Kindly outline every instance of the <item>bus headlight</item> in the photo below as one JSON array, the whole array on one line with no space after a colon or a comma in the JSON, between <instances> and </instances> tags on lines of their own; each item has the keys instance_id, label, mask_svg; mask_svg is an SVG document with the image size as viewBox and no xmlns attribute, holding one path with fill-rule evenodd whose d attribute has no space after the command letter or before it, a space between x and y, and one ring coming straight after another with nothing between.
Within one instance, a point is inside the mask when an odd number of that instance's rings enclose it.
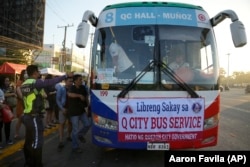
<instances>
[{"instance_id":1,"label":"bus headlight","mask_svg":"<svg viewBox=\"0 0 250 167\"><path fill-rule=\"evenodd\" d=\"M219 117L218 114L214 116L204 120L204 130L207 129L217 126L219 121Z\"/></svg>"},{"instance_id":2,"label":"bus headlight","mask_svg":"<svg viewBox=\"0 0 250 167\"><path fill-rule=\"evenodd\" d=\"M96 126L97 126L111 130L118 130L118 122L110 119L105 118L95 114L93 114L93 121Z\"/></svg>"}]
</instances>

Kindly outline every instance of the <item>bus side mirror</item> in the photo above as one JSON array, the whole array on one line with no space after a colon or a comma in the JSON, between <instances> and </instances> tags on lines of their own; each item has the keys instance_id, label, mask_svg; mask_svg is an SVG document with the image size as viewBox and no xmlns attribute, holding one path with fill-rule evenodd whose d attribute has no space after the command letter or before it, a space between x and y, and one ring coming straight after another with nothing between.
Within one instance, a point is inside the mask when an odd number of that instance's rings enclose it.
<instances>
[{"instance_id":1,"label":"bus side mirror","mask_svg":"<svg viewBox=\"0 0 250 167\"><path fill-rule=\"evenodd\" d=\"M76 36L76 45L80 48L85 48L87 44L89 33L90 25L86 22L81 22L78 26Z\"/></svg>"},{"instance_id":2,"label":"bus side mirror","mask_svg":"<svg viewBox=\"0 0 250 167\"><path fill-rule=\"evenodd\" d=\"M238 20L230 24L231 33L233 42L235 47L240 47L244 46L247 42L246 34L245 32L245 28L242 22Z\"/></svg>"}]
</instances>

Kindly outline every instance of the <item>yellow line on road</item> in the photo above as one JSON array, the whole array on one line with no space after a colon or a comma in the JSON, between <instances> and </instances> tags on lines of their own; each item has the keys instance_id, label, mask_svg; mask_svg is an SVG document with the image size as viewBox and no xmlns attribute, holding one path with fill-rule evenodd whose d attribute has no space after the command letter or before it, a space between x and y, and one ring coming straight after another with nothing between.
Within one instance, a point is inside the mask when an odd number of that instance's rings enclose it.
<instances>
[{"instance_id":1,"label":"yellow line on road","mask_svg":"<svg viewBox=\"0 0 250 167\"><path fill-rule=\"evenodd\" d=\"M10 145L5 148L1 150L0 151L0 160L4 159L5 158L18 151L19 150L23 149L24 141L25 140L21 140L17 142L12 145ZM46 129L44 132L44 136L47 136L53 132L57 130L58 130L59 126L57 124L57 126L50 129Z\"/></svg>"}]
</instances>

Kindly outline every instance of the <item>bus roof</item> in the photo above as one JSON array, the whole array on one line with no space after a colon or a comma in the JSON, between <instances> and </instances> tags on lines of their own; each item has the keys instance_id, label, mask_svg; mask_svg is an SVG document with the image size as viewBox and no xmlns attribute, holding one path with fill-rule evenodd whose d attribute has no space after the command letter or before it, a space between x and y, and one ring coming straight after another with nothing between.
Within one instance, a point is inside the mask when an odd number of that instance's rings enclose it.
<instances>
[{"instance_id":1,"label":"bus roof","mask_svg":"<svg viewBox=\"0 0 250 167\"><path fill-rule=\"evenodd\" d=\"M196 9L203 10L203 8L199 6L189 4L185 3L166 2L129 2L125 3L120 3L111 5L107 5L103 10L103 11L111 9L121 8L128 7L174 7L185 8Z\"/></svg>"}]
</instances>

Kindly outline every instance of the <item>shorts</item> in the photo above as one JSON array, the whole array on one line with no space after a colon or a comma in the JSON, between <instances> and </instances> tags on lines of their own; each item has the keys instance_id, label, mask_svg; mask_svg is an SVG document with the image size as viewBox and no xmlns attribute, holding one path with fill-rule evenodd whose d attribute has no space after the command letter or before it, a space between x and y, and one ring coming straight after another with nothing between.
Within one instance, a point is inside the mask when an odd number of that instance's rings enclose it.
<instances>
[{"instance_id":1,"label":"shorts","mask_svg":"<svg viewBox=\"0 0 250 167\"><path fill-rule=\"evenodd\" d=\"M65 123L68 118L66 113L65 115L62 110L59 110L58 116L59 120L58 118L60 124L61 124Z\"/></svg>"}]
</instances>

